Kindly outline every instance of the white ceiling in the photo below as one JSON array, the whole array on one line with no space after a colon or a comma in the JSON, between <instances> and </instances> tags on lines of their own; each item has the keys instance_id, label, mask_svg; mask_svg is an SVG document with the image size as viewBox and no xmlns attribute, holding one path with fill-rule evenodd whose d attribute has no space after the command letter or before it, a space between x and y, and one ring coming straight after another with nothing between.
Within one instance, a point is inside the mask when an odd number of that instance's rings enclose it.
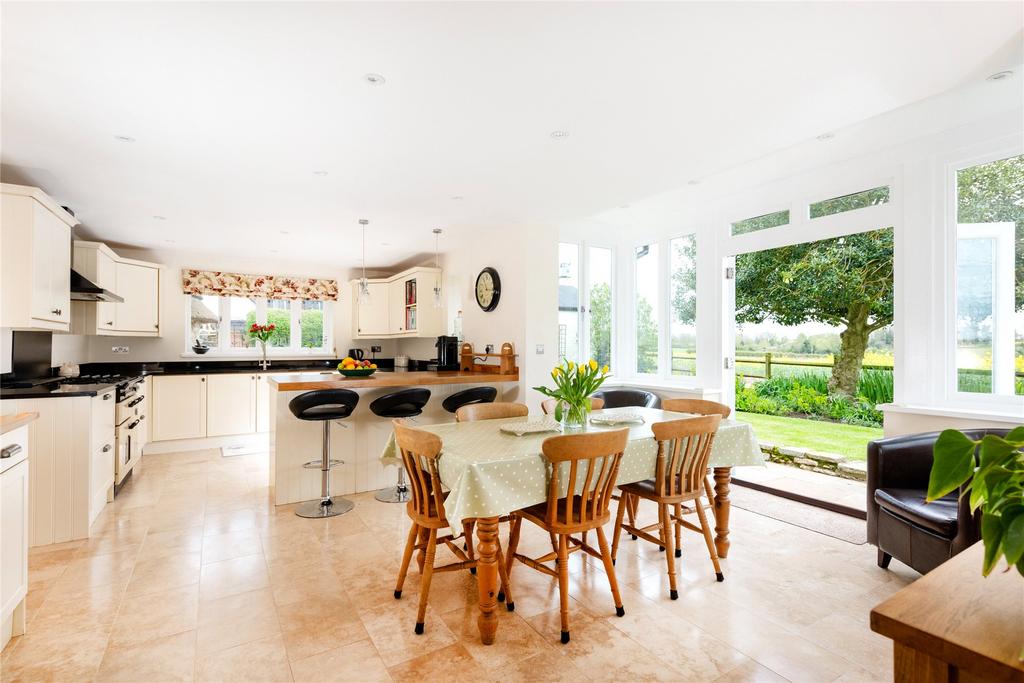
<instances>
[{"instance_id":1,"label":"white ceiling","mask_svg":"<svg viewBox=\"0 0 1024 683\"><path fill-rule=\"evenodd\" d=\"M0 141L5 180L37 184L76 211L88 236L139 247L286 257L347 267L360 262L358 217L372 220L367 263L380 266L433 250L432 227L446 228L444 241L471 237L483 228L502 229L587 216L686 184L816 136L912 103L994 72L1019 42L1024 12L1021 2L795 3L4 3L2 9ZM387 84L373 87L362 79L368 71L385 75ZM556 128L571 133L562 140L549 137Z\"/></svg>"}]
</instances>

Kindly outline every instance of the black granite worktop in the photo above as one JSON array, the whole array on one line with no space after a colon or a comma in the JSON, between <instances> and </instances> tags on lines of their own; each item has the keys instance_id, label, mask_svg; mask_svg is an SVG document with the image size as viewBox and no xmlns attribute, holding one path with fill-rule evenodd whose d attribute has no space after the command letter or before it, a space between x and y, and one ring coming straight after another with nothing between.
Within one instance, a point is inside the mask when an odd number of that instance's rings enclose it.
<instances>
[{"instance_id":1,"label":"black granite worktop","mask_svg":"<svg viewBox=\"0 0 1024 683\"><path fill-rule=\"evenodd\" d=\"M58 377L50 381L35 383L30 386L24 386L20 383L13 385L0 385L0 400L61 397L88 397L95 396L112 391L116 388L116 383L103 382L87 384L76 384L62 383Z\"/></svg>"}]
</instances>

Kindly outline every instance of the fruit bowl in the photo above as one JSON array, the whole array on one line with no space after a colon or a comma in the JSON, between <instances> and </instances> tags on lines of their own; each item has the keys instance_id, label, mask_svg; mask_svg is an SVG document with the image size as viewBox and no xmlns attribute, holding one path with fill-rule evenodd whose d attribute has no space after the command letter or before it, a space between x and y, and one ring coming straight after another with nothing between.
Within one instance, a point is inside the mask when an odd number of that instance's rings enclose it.
<instances>
[{"instance_id":1,"label":"fruit bowl","mask_svg":"<svg viewBox=\"0 0 1024 683\"><path fill-rule=\"evenodd\" d=\"M366 377L371 375L377 370L373 368L343 369L338 368L338 372L344 376L349 377Z\"/></svg>"}]
</instances>

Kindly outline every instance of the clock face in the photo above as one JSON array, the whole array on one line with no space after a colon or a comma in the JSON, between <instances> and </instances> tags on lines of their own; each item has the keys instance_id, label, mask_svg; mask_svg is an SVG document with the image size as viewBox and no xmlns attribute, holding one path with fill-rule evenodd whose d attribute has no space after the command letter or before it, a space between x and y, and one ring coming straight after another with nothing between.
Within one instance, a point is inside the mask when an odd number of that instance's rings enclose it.
<instances>
[{"instance_id":1,"label":"clock face","mask_svg":"<svg viewBox=\"0 0 1024 683\"><path fill-rule=\"evenodd\" d=\"M493 310L497 305L500 298L500 279L496 270L489 267L482 270L477 278L475 292L477 303L485 312Z\"/></svg>"}]
</instances>

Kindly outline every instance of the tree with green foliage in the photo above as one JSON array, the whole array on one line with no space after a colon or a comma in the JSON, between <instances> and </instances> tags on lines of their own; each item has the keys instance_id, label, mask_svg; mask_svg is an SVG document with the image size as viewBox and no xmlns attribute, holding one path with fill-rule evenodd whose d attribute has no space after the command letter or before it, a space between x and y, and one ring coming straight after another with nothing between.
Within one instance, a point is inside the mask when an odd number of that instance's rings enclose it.
<instances>
[{"instance_id":1,"label":"tree with green foliage","mask_svg":"<svg viewBox=\"0 0 1024 683\"><path fill-rule=\"evenodd\" d=\"M590 289L590 337L592 357L602 366L611 365L611 291L608 283L597 283Z\"/></svg>"},{"instance_id":2,"label":"tree with green foliage","mask_svg":"<svg viewBox=\"0 0 1024 683\"><path fill-rule=\"evenodd\" d=\"M809 322L817 322L843 328L840 334L840 348L835 358L829 385L830 395L855 397L864 355L870 334L891 324L893 317L893 229L887 229L744 254L737 256L736 302L736 319L738 323L759 323L769 318L782 325L793 326Z\"/></svg>"},{"instance_id":3,"label":"tree with green foliage","mask_svg":"<svg viewBox=\"0 0 1024 683\"><path fill-rule=\"evenodd\" d=\"M689 236L671 241L674 250L673 262L682 266L674 268L671 276L672 296L672 305L674 321L687 325L694 325L696 320L696 235Z\"/></svg>"},{"instance_id":4,"label":"tree with green foliage","mask_svg":"<svg viewBox=\"0 0 1024 683\"><path fill-rule=\"evenodd\" d=\"M637 372L644 374L656 373L658 369L658 327L653 316L653 309L650 303L645 297L639 296L636 303L636 329L637 351Z\"/></svg>"}]
</instances>

